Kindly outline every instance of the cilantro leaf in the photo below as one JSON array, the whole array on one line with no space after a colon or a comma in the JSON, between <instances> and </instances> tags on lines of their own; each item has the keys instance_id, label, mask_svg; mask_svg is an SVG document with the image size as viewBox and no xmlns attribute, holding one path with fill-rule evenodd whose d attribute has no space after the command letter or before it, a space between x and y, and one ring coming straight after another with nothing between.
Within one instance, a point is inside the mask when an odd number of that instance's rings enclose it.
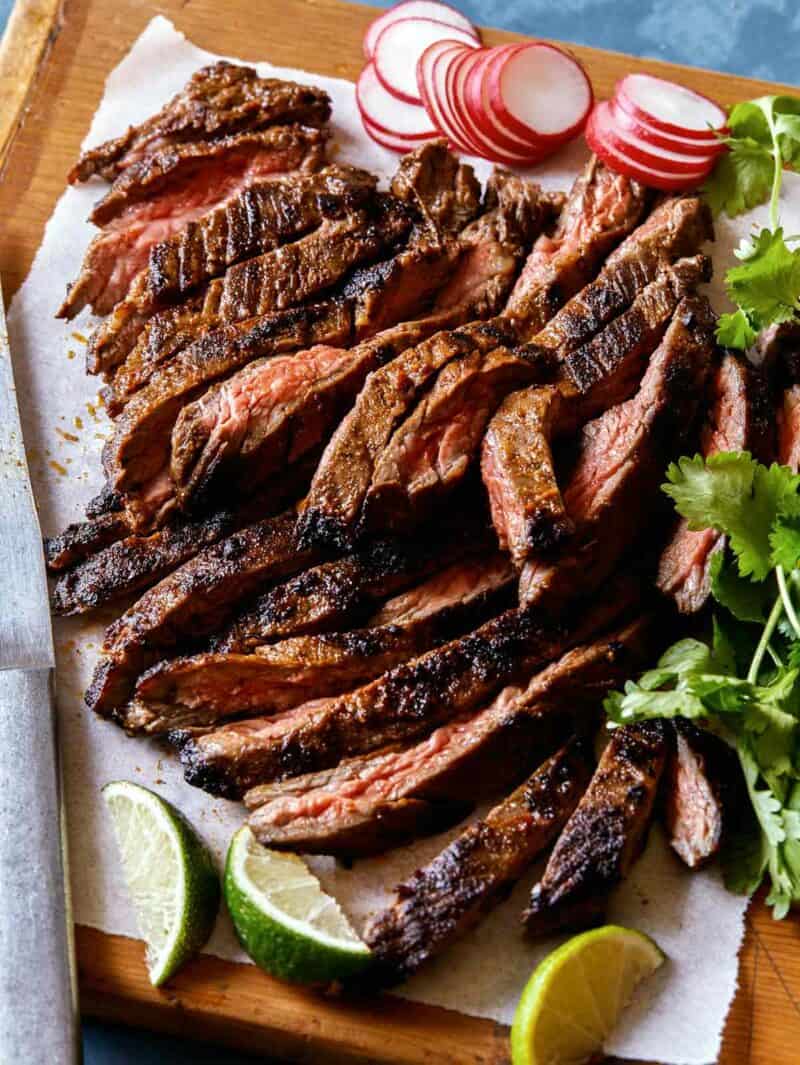
<instances>
[{"instance_id":1,"label":"cilantro leaf","mask_svg":"<svg viewBox=\"0 0 800 1065\"><path fill-rule=\"evenodd\" d=\"M774 97L763 97L752 101L745 101L737 103L730 111L727 125L732 137L736 139L750 138L770 149L772 143L768 115L773 106Z\"/></svg>"},{"instance_id":2,"label":"cilantro leaf","mask_svg":"<svg viewBox=\"0 0 800 1065\"><path fill-rule=\"evenodd\" d=\"M717 322L716 331L716 340L721 346L743 351L748 349L754 345L758 336L758 331L754 329L746 313L740 308L733 312L720 315Z\"/></svg>"},{"instance_id":3,"label":"cilantro leaf","mask_svg":"<svg viewBox=\"0 0 800 1065\"><path fill-rule=\"evenodd\" d=\"M770 542L774 563L789 571L794 569L800 559L800 514L785 514L778 517L770 534Z\"/></svg>"},{"instance_id":4,"label":"cilantro leaf","mask_svg":"<svg viewBox=\"0 0 800 1065\"><path fill-rule=\"evenodd\" d=\"M752 808L742 811L723 843L720 856L725 885L728 890L736 894L749 895L755 892L762 882L769 860L769 847Z\"/></svg>"},{"instance_id":5,"label":"cilantro leaf","mask_svg":"<svg viewBox=\"0 0 800 1065\"><path fill-rule=\"evenodd\" d=\"M714 215L724 212L731 217L735 217L764 202L769 196L774 174L774 158L769 147L748 136L740 139L727 139L728 151L722 153L711 175L701 189Z\"/></svg>"},{"instance_id":6,"label":"cilantro leaf","mask_svg":"<svg viewBox=\"0 0 800 1065\"><path fill-rule=\"evenodd\" d=\"M725 282L728 295L745 313L751 323L757 324L759 328L790 320L800 305L800 256L789 249L785 242L782 228L774 230L762 229L755 239L744 251L742 264L727 271Z\"/></svg>"},{"instance_id":7,"label":"cilantro leaf","mask_svg":"<svg viewBox=\"0 0 800 1065\"><path fill-rule=\"evenodd\" d=\"M737 620L754 623L766 621L768 610L778 591L774 586L774 581L755 583L740 576L728 553L719 549L712 555L710 563L711 592L716 601L726 608Z\"/></svg>"}]
</instances>

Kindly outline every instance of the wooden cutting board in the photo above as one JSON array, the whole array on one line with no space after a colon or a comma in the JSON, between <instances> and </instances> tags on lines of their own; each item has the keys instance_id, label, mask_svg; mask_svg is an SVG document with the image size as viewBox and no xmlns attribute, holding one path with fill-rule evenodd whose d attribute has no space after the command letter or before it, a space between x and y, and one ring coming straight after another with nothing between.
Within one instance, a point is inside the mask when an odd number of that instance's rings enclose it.
<instances>
[{"instance_id":1,"label":"wooden cutting board","mask_svg":"<svg viewBox=\"0 0 800 1065\"><path fill-rule=\"evenodd\" d=\"M0 168L6 163L0 184L0 271L9 300L27 273L49 217L102 94L105 79L154 14L163 13L198 46L250 60L261 59L355 80L361 65L361 38L373 12L369 8L325 0L82 0L19 0L0 54ZM386 996L364 1004L326 999L276 982L253 968L204 957L191 964L166 989L154 990L147 981L141 943L79 926L76 931L82 1009L86 1014L224 1043L268 1055L319 1065L374 1062L383 1065L503 1065L508 1062L507 1030L494 1023ZM800 918L774 923L760 899L750 909L739 991L728 1021L720 1065L795 1065L800 1059ZM578 47L600 97L608 96L616 79L628 71L645 70L676 78L726 103L787 87ZM484 39L490 44L519 38L507 32L487 30Z\"/></svg>"}]
</instances>

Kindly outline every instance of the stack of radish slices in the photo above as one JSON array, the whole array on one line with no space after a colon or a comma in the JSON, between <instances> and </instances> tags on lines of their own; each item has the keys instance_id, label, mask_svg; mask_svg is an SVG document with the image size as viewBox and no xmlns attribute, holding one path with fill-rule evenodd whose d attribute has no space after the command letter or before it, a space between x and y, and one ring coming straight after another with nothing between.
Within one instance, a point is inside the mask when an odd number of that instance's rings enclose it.
<instances>
[{"instance_id":1,"label":"stack of radish slices","mask_svg":"<svg viewBox=\"0 0 800 1065\"><path fill-rule=\"evenodd\" d=\"M593 104L592 86L581 65L568 53L543 42L482 49L477 31L460 12L433 0L406 0L372 22L363 41L368 62L357 83L357 100L366 131L375 141L397 152L408 152L427 139L444 135L456 150L513 166L531 166L551 154L583 129Z\"/></svg>"},{"instance_id":2,"label":"stack of radish slices","mask_svg":"<svg viewBox=\"0 0 800 1065\"><path fill-rule=\"evenodd\" d=\"M649 186L666 191L681 191L701 185L711 172L719 154L726 147L720 137L725 133L726 112L712 100L681 85L646 74L630 74L617 83L613 99L596 105L586 128L586 139L591 149L613 169Z\"/></svg>"}]
</instances>

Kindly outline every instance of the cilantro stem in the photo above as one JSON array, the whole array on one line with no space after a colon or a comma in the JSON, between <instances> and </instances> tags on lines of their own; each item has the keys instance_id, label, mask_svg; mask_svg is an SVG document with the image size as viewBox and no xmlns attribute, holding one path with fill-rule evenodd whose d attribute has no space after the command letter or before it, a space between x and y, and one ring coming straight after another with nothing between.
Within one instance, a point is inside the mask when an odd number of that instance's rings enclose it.
<instances>
[{"instance_id":1,"label":"cilantro stem","mask_svg":"<svg viewBox=\"0 0 800 1065\"><path fill-rule=\"evenodd\" d=\"M776 668L780 669L784 668L784 664L781 658L775 650L771 642L768 642L767 647L767 652Z\"/></svg>"},{"instance_id":2,"label":"cilantro stem","mask_svg":"<svg viewBox=\"0 0 800 1065\"><path fill-rule=\"evenodd\" d=\"M770 227L773 232L778 229L779 219L779 200L782 183L782 157L774 116L774 101L770 100L769 108L765 111L772 142L772 151L774 168L769 211Z\"/></svg>"},{"instance_id":3,"label":"cilantro stem","mask_svg":"<svg viewBox=\"0 0 800 1065\"><path fill-rule=\"evenodd\" d=\"M776 599L767 621L750 665L746 680L751 683L756 683L762 662L770 640L783 612L784 606L782 597L780 594Z\"/></svg>"},{"instance_id":4,"label":"cilantro stem","mask_svg":"<svg viewBox=\"0 0 800 1065\"><path fill-rule=\"evenodd\" d=\"M787 584L783 566L779 565L776 568L776 573L781 599L787 616L796 634L800 639L800 620L795 610Z\"/></svg>"}]
</instances>

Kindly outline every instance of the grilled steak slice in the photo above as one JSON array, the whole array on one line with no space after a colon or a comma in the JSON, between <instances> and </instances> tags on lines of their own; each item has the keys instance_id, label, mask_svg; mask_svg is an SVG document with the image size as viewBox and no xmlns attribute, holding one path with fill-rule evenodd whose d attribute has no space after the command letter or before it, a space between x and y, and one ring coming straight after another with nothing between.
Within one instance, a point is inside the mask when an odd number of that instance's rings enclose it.
<instances>
[{"instance_id":1,"label":"grilled steak slice","mask_svg":"<svg viewBox=\"0 0 800 1065\"><path fill-rule=\"evenodd\" d=\"M228 621L237 602L245 596L254 594L271 581L284 578L315 563L319 557L299 547L295 533L296 517L294 509L253 524L204 550L151 588L107 629L101 658L86 695L87 706L107 717L130 698L137 678L147 667L164 656L165 649L202 638Z\"/></svg>"},{"instance_id":2,"label":"grilled steak slice","mask_svg":"<svg viewBox=\"0 0 800 1065\"><path fill-rule=\"evenodd\" d=\"M376 461L371 484L364 500L361 522L365 530L413 528L461 483L470 469L488 421L505 395L514 388L542 377L547 368L541 362L503 347L487 351L477 350L446 364L415 409L395 431Z\"/></svg>"},{"instance_id":3,"label":"grilled steak slice","mask_svg":"<svg viewBox=\"0 0 800 1065\"><path fill-rule=\"evenodd\" d=\"M257 718L224 726L204 736L190 737L179 732L169 736L180 747L187 781L217 794L236 798L257 784L330 767L345 757L377 750L385 745L414 739L451 720L472 712L505 685L524 677L587 637L588 620L573 615L556 624L537 611L509 610L469 634L385 673L373 682L345 695L315 700L271 718ZM607 604L609 624L635 592L622 590Z\"/></svg>"},{"instance_id":4,"label":"grilled steak slice","mask_svg":"<svg viewBox=\"0 0 800 1065\"><path fill-rule=\"evenodd\" d=\"M676 718L675 723L675 746L666 770L666 788L665 819L670 845L689 868L697 868L718 854L729 817L735 814L741 790L742 778L735 753L726 743L708 731L700 729L686 719Z\"/></svg>"},{"instance_id":5,"label":"grilled steak slice","mask_svg":"<svg viewBox=\"0 0 800 1065\"><path fill-rule=\"evenodd\" d=\"M390 185L392 194L415 209L426 227L428 239L436 241L448 234L453 235L461 231L477 215L480 202L480 185L471 167L461 163L449 149L445 138L428 142L402 157Z\"/></svg>"},{"instance_id":6,"label":"grilled steak slice","mask_svg":"<svg viewBox=\"0 0 800 1065\"><path fill-rule=\"evenodd\" d=\"M259 78L253 68L221 61L197 71L183 89L158 113L137 126L128 128L125 134L86 151L70 172L68 180L72 183L85 181L96 174L110 181L126 168L149 154L168 147L193 141L206 141L246 130L256 130L275 123L302 122L311 125L324 124L330 116L330 101L326 93L318 89L281 80Z\"/></svg>"},{"instance_id":7,"label":"grilled steak slice","mask_svg":"<svg viewBox=\"0 0 800 1065\"><path fill-rule=\"evenodd\" d=\"M313 852L359 855L379 852L423 831L438 831L460 817L479 799L491 797L517 785L535 762L572 730L577 719L598 706L604 693L628 676L630 668L643 661L649 641L647 620L641 619L593 643L575 648L534 677L525 688L507 687L486 709L438 728L427 738L411 746L396 746L374 754L345 760L332 769L254 788L244 798L252 812L249 824L259 839L269 846Z\"/></svg>"},{"instance_id":8,"label":"grilled steak slice","mask_svg":"<svg viewBox=\"0 0 800 1065\"><path fill-rule=\"evenodd\" d=\"M163 733L175 728L204 727L241 714L278 712L323 695L336 694L366 682L406 660L459 635L508 602L513 573L505 560L499 555L482 562L462 562L438 574L417 589L418 608L386 625L370 625L360 630L293 637L273 645L257 647L254 654L207 653L160 663L139 678L134 701L124 710L123 723L130 732Z\"/></svg>"},{"instance_id":9,"label":"grilled steak slice","mask_svg":"<svg viewBox=\"0 0 800 1065\"><path fill-rule=\"evenodd\" d=\"M443 566L446 559L452 561L490 548L486 530L475 522L461 519L457 524L452 522L443 529L428 529L418 537L373 540L358 551L340 559L323 563L301 573L267 592L237 618L228 631L214 643L214 650L247 653L264 643L292 636L350 627L365 620L377 603L404 590Z\"/></svg>"},{"instance_id":10,"label":"grilled steak slice","mask_svg":"<svg viewBox=\"0 0 800 1065\"><path fill-rule=\"evenodd\" d=\"M44 551L48 572L55 573L65 570L125 536L129 529L124 513L118 512L110 512L84 522L70 524L62 533L55 537L44 538Z\"/></svg>"},{"instance_id":11,"label":"grilled steak slice","mask_svg":"<svg viewBox=\"0 0 800 1065\"><path fill-rule=\"evenodd\" d=\"M525 871L556 837L575 808L591 775L590 758L585 741L572 740L544 762L526 781L482 819L469 826L436 857L396 888L395 901L369 921L363 935L378 965L371 969L370 979L384 986L402 982L466 933L507 896Z\"/></svg>"},{"instance_id":12,"label":"grilled steak slice","mask_svg":"<svg viewBox=\"0 0 800 1065\"><path fill-rule=\"evenodd\" d=\"M574 529L556 480L550 443L559 415L564 393L556 386L543 386L519 391L508 396L490 422L483 440L481 458L481 473L489 498L493 522L501 548L509 551L514 562L520 567L533 552L550 550L570 535Z\"/></svg>"},{"instance_id":13,"label":"grilled steak slice","mask_svg":"<svg viewBox=\"0 0 800 1065\"><path fill-rule=\"evenodd\" d=\"M745 360L729 353L724 356L711 381L708 417L701 434L701 452L706 458L721 451L751 451L759 460L769 463L771 456L771 412L768 391L764 375ZM716 551L724 550L725 538L713 530L690 530L685 519L680 519L673 536L660 558L657 581L659 589L674 600L681 613L695 613L705 605L711 591L711 561Z\"/></svg>"},{"instance_id":14,"label":"grilled steak slice","mask_svg":"<svg viewBox=\"0 0 800 1065\"><path fill-rule=\"evenodd\" d=\"M239 193L241 189L260 178L301 169L317 169L323 161L326 136L319 130L300 127L279 127L260 133L249 133L206 144L193 144L152 157L127 169L96 208L92 219L106 228L89 244L78 279L70 288L57 316L71 319L88 304L98 314L106 314L126 295L135 276L146 266L151 246L170 237L183 227Z\"/></svg>"},{"instance_id":15,"label":"grilled steak slice","mask_svg":"<svg viewBox=\"0 0 800 1065\"><path fill-rule=\"evenodd\" d=\"M650 215L609 257L597 278L582 289L532 338L532 343L557 353L562 359L588 344L600 331L628 308L647 286L657 279L666 265L697 253L705 242L713 239L713 227L707 205L698 197L665 199Z\"/></svg>"},{"instance_id":16,"label":"grilled steak slice","mask_svg":"<svg viewBox=\"0 0 800 1065\"><path fill-rule=\"evenodd\" d=\"M626 726L616 729L602 756L588 789L558 839L541 880L533 888L529 906L523 918L529 932L539 935L564 927L578 927L590 924L602 917L609 892L627 873L643 848L651 818L658 787L669 749L667 725L662 721L649 721L642 724Z\"/></svg>"},{"instance_id":17,"label":"grilled steak slice","mask_svg":"<svg viewBox=\"0 0 800 1065\"><path fill-rule=\"evenodd\" d=\"M552 235L544 234L539 237L525 264L504 312L518 321L521 333L529 337L535 334L569 298L587 284L608 254L642 219L649 201L649 194L643 186L609 170L593 156L574 185Z\"/></svg>"},{"instance_id":18,"label":"grilled steak slice","mask_svg":"<svg viewBox=\"0 0 800 1065\"><path fill-rule=\"evenodd\" d=\"M777 413L778 460L781 464L789 466L794 472L800 471L800 385L794 385L783 391Z\"/></svg>"},{"instance_id":19,"label":"grilled steak slice","mask_svg":"<svg viewBox=\"0 0 800 1065\"><path fill-rule=\"evenodd\" d=\"M556 610L580 591L585 595L604 580L646 524L657 498L665 467L691 431L714 355L714 317L704 297L689 297L681 302L658 350L654 354L636 395L588 424L582 432L579 455L563 495L565 507L576 528L576 535L553 557L531 559L524 565L520 581L520 603Z\"/></svg>"}]
</instances>

